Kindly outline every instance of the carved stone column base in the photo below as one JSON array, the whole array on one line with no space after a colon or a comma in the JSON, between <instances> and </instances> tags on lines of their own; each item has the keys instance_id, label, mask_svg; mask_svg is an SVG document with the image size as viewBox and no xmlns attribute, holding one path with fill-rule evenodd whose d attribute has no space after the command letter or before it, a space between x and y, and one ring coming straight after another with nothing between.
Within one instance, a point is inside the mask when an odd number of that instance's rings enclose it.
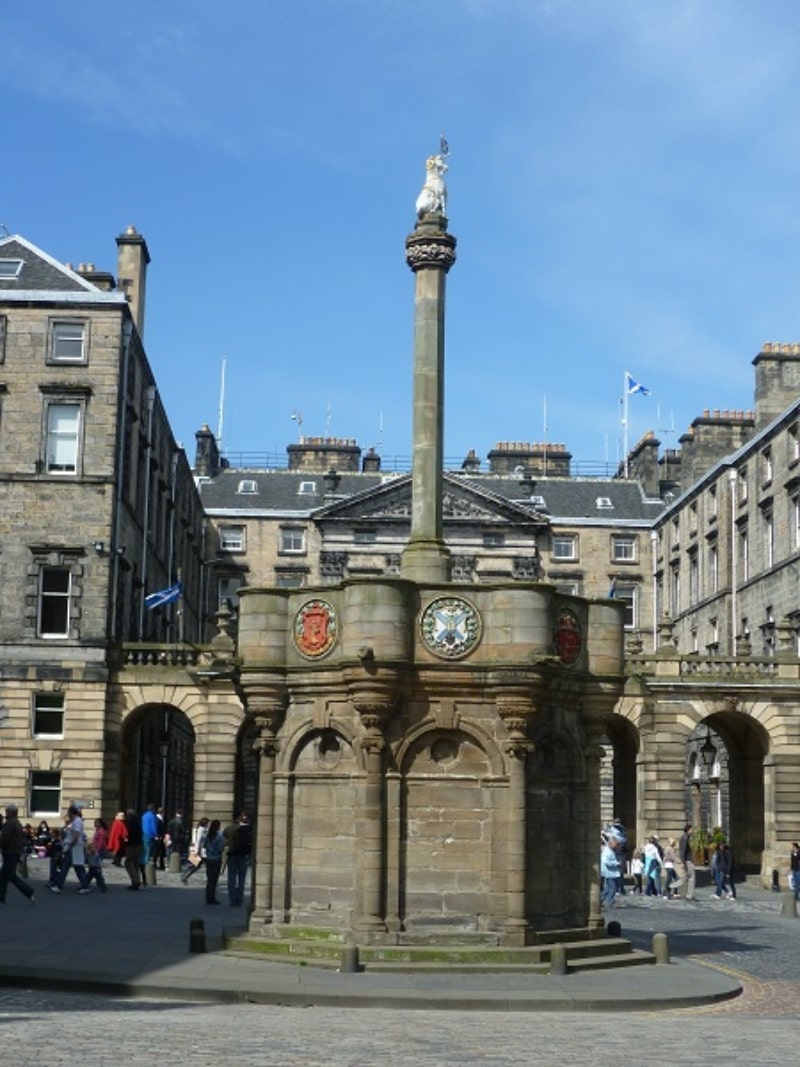
<instances>
[{"instance_id":1,"label":"carved stone column base","mask_svg":"<svg viewBox=\"0 0 800 1067\"><path fill-rule=\"evenodd\" d=\"M526 920L512 919L508 919L504 924L502 939L503 946L513 948L524 947L528 944L529 924Z\"/></svg>"}]
</instances>

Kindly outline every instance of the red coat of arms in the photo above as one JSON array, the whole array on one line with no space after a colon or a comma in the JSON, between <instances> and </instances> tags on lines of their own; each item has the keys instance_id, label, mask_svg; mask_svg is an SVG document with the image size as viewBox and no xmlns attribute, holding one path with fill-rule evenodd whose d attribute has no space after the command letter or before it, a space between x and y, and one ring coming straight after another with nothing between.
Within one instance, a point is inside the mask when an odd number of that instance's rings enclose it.
<instances>
[{"instance_id":1,"label":"red coat of arms","mask_svg":"<svg viewBox=\"0 0 800 1067\"><path fill-rule=\"evenodd\" d=\"M335 609L328 603L321 600L314 600L306 603L296 614L294 626L294 641L299 652L306 657L314 658L324 655L332 646L336 638L337 624Z\"/></svg>"}]
</instances>

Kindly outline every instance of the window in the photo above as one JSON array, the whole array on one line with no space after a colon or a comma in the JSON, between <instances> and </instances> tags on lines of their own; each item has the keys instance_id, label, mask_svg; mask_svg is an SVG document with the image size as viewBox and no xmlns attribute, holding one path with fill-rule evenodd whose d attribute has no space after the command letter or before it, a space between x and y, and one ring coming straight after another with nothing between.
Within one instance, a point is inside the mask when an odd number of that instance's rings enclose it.
<instances>
[{"instance_id":1,"label":"window","mask_svg":"<svg viewBox=\"0 0 800 1067\"><path fill-rule=\"evenodd\" d=\"M483 534L483 545L488 548L505 546L505 535L498 532L487 532Z\"/></svg>"},{"instance_id":2,"label":"window","mask_svg":"<svg viewBox=\"0 0 800 1067\"><path fill-rule=\"evenodd\" d=\"M544 511L548 510L545 499L542 495L532 495L530 500L534 507L539 510Z\"/></svg>"},{"instance_id":3,"label":"window","mask_svg":"<svg viewBox=\"0 0 800 1067\"><path fill-rule=\"evenodd\" d=\"M0 279L5 280L14 279L18 277L21 271L23 264L23 259L3 258L0 261Z\"/></svg>"},{"instance_id":4,"label":"window","mask_svg":"<svg viewBox=\"0 0 800 1067\"><path fill-rule=\"evenodd\" d=\"M373 543L377 541L377 531L373 529L354 530L354 542L362 544Z\"/></svg>"},{"instance_id":5,"label":"window","mask_svg":"<svg viewBox=\"0 0 800 1067\"><path fill-rule=\"evenodd\" d=\"M237 494L258 494L258 486L256 480L244 479L239 482L237 489Z\"/></svg>"},{"instance_id":6,"label":"window","mask_svg":"<svg viewBox=\"0 0 800 1067\"><path fill-rule=\"evenodd\" d=\"M610 498L606 497L597 497L596 500L596 508L603 510L613 509L613 505Z\"/></svg>"},{"instance_id":7,"label":"window","mask_svg":"<svg viewBox=\"0 0 800 1067\"><path fill-rule=\"evenodd\" d=\"M245 526L221 526L219 532L219 537L220 549L225 552L244 552L246 548L246 539Z\"/></svg>"},{"instance_id":8,"label":"window","mask_svg":"<svg viewBox=\"0 0 800 1067\"><path fill-rule=\"evenodd\" d=\"M800 435L798 429L798 424L793 424L788 431L788 461L791 466L800 458Z\"/></svg>"},{"instance_id":9,"label":"window","mask_svg":"<svg viewBox=\"0 0 800 1067\"><path fill-rule=\"evenodd\" d=\"M298 495L316 495L316 483L313 481L302 481L299 486L298 491Z\"/></svg>"},{"instance_id":10,"label":"window","mask_svg":"<svg viewBox=\"0 0 800 1067\"><path fill-rule=\"evenodd\" d=\"M576 535L566 534L560 535L553 535L552 541L551 554L554 560L577 560L577 539Z\"/></svg>"},{"instance_id":11,"label":"window","mask_svg":"<svg viewBox=\"0 0 800 1067\"><path fill-rule=\"evenodd\" d=\"M615 562L635 562L637 544L636 537L632 535L614 535L612 538L612 560Z\"/></svg>"},{"instance_id":12,"label":"window","mask_svg":"<svg viewBox=\"0 0 800 1067\"><path fill-rule=\"evenodd\" d=\"M773 478L773 468L772 453L770 448L765 448L761 454L761 477L762 485L766 485L772 482Z\"/></svg>"},{"instance_id":13,"label":"window","mask_svg":"<svg viewBox=\"0 0 800 1067\"><path fill-rule=\"evenodd\" d=\"M86 363L86 323L79 321L56 321L51 324L51 339L50 357L52 362L67 363Z\"/></svg>"},{"instance_id":14,"label":"window","mask_svg":"<svg viewBox=\"0 0 800 1067\"><path fill-rule=\"evenodd\" d=\"M36 693L33 698L33 710L32 733L34 737L62 737L64 732L64 696L60 693Z\"/></svg>"},{"instance_id":15,"label":"window","mask_svg":"<svg viewBox=\"0 0 800 1067\"><path fill-rule=\"evenodd\" d=\"M698 525L698 509L697 502L695 501L689 505L689 530L691 536L697 533Z\"/></svg>"},{"instance_id":16,"label":"window","mask_svg":"<svg viewBox=\"0 0 800 1067\"><path fill-rule=\"evenodd\" d=\"M771 509L765 509L762 514L763 549L764 553L764 568L771 568L774 563L774 526L773 513Z\"/></svg>"},{"instance_id":17,"label":"window","mask_svg":"<svg viewBox=\"0 0 800 1067\"><path fill-rule=\"evenodd\" d=\"M244 584L242 576L238 575L219 576L217 585L218 593L218 609L227 608L231 610L238 610L238 591Z\"/></svg>"},{"instance_id":18,"label":"window","mask_svg":"<svg viewBox=\"0 0 800 1067\"><path fill-rule=\"evenodd\" d=\"M790 523L791 529L790 533L792 550L796 550L800 549L800 494L795 494L790 499Z\"/></svg>"},{"instance_id":19,"label":"window","mask_svg":"<svg viewBox=\"0 0 800 1067\"><path fill-rule=\"evenodd\" d=\"M739 526L738 538L739 577L741 581L747 581L750 576L749 541L748 529L746 525Z\"/></svg>"},{"instance_id":20,"label":"window","mask_svg":"<svg viewBox=\"0 0 800 1067\"><path fill-rule=\"evenodd\" d=\"M711 541L708 546L708 585L710 593L717 593L719 586L719 555L717 541Z\"/></svg>"},{"instance_id":21,"label":"window","mask_svg":"<svg viewBox=\"0 0 800 1067\"><path fill-rule=\"evenodd\" d=\"M555 583L556 592L569 595L579 595L578 583L574 582L568 582L564 583Z\"/></svg>"},{"instance_id":22,"label":"window","mask_svg":"<svg viewBox=\"0 0 800 1067\"><path fill-rule=\"evenodd\" d=\"M739 504L745 504L748 499L747 467L742 467L738 472L738 477L737 481L738 489L738 498Z\"/></svg>"},{"instance_id":23,"label":"window","mask_svg":"<svg viewBox=\"0 0 800 1067\"><path fill-rule=\"evenodd\" d=\"M46 816L59 815L61 811L61 773L49 771L32 771L30 778L29 814Z\"/></svg>"},{"instance_id":24,"label":"window","mask_svg":"<svg viewBox=\"0 0 800 1067\"><path fill-rule=\"evenodd\" d=\"M305 529L301 527L285 527L280 529L280 552L298 554L305 553Z\"/></svg>"},{"instance_id":25,"label":"window","mask_svg":"<svg viewBox=\"0 0 800 1067\"><path fill-rule=\"evenodd\" d=\"M635 629L636 625L637 591L636 586L630 584L616 583L615 586L614 598L625 602L624 625L626 630Z\"/></svg>"},{"instance_id":26,"label":"window","mask_svg":"<svg viewBox=\"0 0 800 1067\"><path fill-rule=\"evenodd\" d=\"M38 624L37 633L38 637L68 637L70 625L71 574L68 567L44 566L40 571Z\"/></svg>"},{"instance_id":27,"label":"window","mask_svg":"<svg viewBox=\"0 0 800 1067\"><path fill-rule=\"evenodd\" d=\"M306 574L302 571L280 570L276 570L276 585L280 588L296 588L301 587L305 584Z\"/></svg>"},{"instance_id":28,"label":"window","mask_svg":"<svg viewBox=\"0 0 800 1067\"><path fill-rule=\"evenodd\" d=\"M46 469L48 473L65 474L73 474L77 472L78 460L81 406L77 404L63 403L52 403L47 407L46 438Z\"/></svg>"},{"instance_id":29,"label":"window","mask_svg":"<svg viewBox=\"0 0 800 1067\"><path fill-rule=\"evenodd\" d=\"M680 614L681 598L681 582L679 564L672 564L670 571L670 612L674 619Z\"/></svg>"},{"instance_id":30,"label":"window","mask_svg":"<svg viewBox=\"0 0 800 1067\"><path fill-rule=\"evenodd\" d=\"M710 523L716 520L718 513L718 505L717 490L716 486L710 486L708 494L708 519Z\"/></svg>"},{"instance_id":31,"label":"window","mask_svg":"<svg viewBox=\"0 0 800 1067\"><path fill-rule=\"evenodd\" d=\"M679 546L680 540L680 526L678 517L674 517L671 521L671 546L673 549Z\"/></svg>"},{"instance_id":32,"label":"window","mask_svg":"<svg viewBox=\"0 0 800 1067\"><path fill-rule=\"evenodd\" d=\"M698 552L695 550L691 550L688 555L689 581L689 600L690 604L695 604L699 598L699 565Z\"/></svg>"}]
</instances>

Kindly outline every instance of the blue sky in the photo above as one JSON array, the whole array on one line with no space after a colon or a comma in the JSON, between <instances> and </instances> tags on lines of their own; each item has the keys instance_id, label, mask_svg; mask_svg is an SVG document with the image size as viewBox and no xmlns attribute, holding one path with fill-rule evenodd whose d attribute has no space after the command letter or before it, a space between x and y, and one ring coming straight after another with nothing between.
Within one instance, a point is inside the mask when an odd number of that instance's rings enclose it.
<instances>
[{"instance_id":1,"label":"blue sky","mask_svg":"<svg viewBox=\"0 0 800 1067\"><path fill-rule=\"evenodd\" d=\"M799 341L800 117L800 4L795 0L439 0L191 0L141 0L129 5L41 1L5 7L0 72L6 151L0 195L0 222L65 261L116 270L115 236L133 223L151 249L145 342L176 436L193 458L195 431L204 423L218 427L222 360L226 360L225 450L282 454L299 433L291 412L302 411L302 432L352 437L390 457L411 455L413 279L403 257L427 158L444 129L451 149L448 213L459 256L448 280L445 454L456 463L472 448L483 457L499 440L564 442L578 461L617 461L620 446L619 403L626 368L652 392L631 398L631 444L650 427L671 447L702 409L753 407L753 359L764 341Z\"/></svg>"}]
</instances>

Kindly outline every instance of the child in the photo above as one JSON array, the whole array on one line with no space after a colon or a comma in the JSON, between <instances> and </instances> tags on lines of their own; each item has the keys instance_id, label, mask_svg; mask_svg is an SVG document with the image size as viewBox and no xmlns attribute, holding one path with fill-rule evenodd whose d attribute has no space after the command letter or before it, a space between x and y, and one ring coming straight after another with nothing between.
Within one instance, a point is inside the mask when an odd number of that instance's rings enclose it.
<instances>
[{"instance_id":1,"label":"child","mask_svg":"<svg viewBox=\"0 0 800 1067\"><path fill-rule=\"evenodd\" d=\"M48 886L53 887L57 885L59 874L60 876L63 852L62 839L62 830L54 827L51 831L51 838L49 852L49 875Z\"/></svg>"},{"instance_id":2,"label":"child","mask_svg":"<svg viewBox=\"0 0 800 1067\"><path fill-rule=\"evenodd\" d=\"M87 879L90 884L93 878L97 883L101 893L106 893L107 887L102 870L102 862L105 854L108 837L108 833L105 822L101 819L95 819L95 829L92 842L87 844L86 848L87 864Z\"/></svg>"},{"instance_id":3,"label":"child","mask_svg":"<svg viewBox=\"0 0 800 1067\"><path fill-rule=\"evenodd\" d=\"M634 851L631 863L631 871L634 881L633 892L637 892L641 895L643 891L642 879L643 871L643 864L641 851L637 847Z\"/></svg>"}]
</instances>

